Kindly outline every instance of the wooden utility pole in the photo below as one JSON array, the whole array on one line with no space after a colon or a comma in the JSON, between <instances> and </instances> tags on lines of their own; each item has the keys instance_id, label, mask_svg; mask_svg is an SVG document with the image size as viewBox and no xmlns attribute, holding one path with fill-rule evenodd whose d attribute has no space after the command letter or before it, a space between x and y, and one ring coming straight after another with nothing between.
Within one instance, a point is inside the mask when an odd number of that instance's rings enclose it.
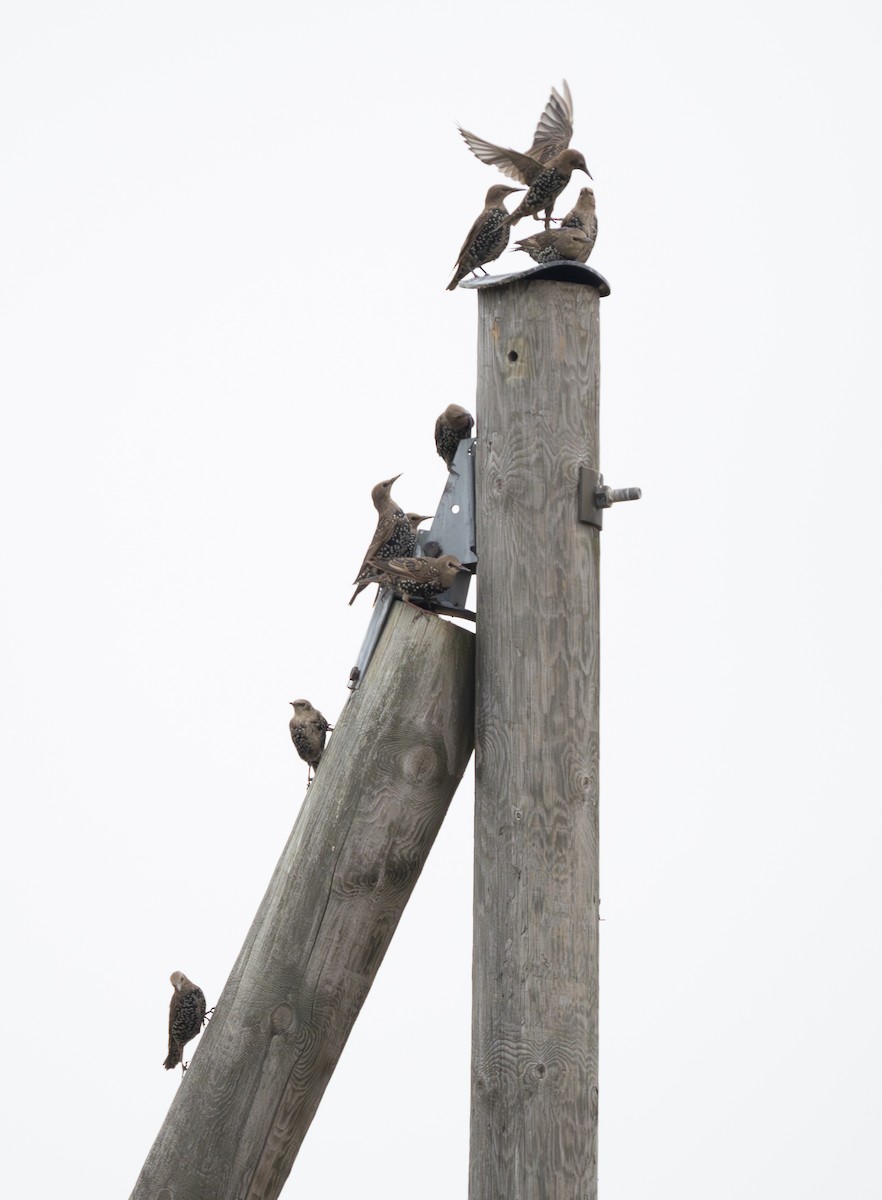
<instances>
[{"instance_id":1,"label":"wooden utility pole","mask_svg":"<svg viewBox=\"0 0 882 1200\"><path fill-rule=\"evenodd\" d=\"M477 546L479 562L479 621L477 630L475 911L470 1200L594 1200L596 1193L598 970L598 592L599 530L579 520L579 468L598 467L599 289L591 284L530 278L480 287L477 413Z\"/></svg>"},{"instance_id":2,"label":"wooden utility pole","mask_svg":"<svg viewBox=\"0 0 882 1200\"><path fill-rule=\"evenodd\" d=\"M362 686L352 694L339 720L244 946L132 1193L132 1200L271 1200L279 1195L471 754L474 722L474 634L464 629L395 603Z\"/></svg>"}]
</instances>

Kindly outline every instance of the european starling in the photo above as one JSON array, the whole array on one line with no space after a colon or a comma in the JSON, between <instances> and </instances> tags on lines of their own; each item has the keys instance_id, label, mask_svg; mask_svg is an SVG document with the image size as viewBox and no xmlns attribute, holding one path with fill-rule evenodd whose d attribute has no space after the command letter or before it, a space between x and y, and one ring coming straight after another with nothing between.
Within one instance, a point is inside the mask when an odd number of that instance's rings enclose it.
<instances>
[{"instance_id":1,"label":"european starling","mask_svg":"<svg viewBox=\"0 0 882 1200\"><path fill-rule=\"evenodd\" d=\"M472 415L462 407L456 404L450 404L436 420L434 436L437 453L444 461L448 470L452 470L453 461L460 441L470 437L474 422Z\"/></svg>"},{"instance_id":2,"label":"european starling","mask_svg":"<svg viewBox=\"0 0 882 1200\"><path fill-rule=\"evenodd\" d=\"M455 273L446 290L454 290L467 273L474 273L499 257L506 248L509 238L508 212L503 205L505 196L525 189L495 184L487 192L484 208L475 220L462 246L455 268Z\"/></svg>"},{"instance_id":3,"label":"european starling","mask_svg":"<svg viewBox=\"0 0 882 1200\"><path fill-rule=\"evenodd\" d=\"M459 573L467 570L454 555L447 555L439 558L422 557L416 558L407 557L376 561L372 565L374 569L373 581L396 592L406 604L411 603L411 597L428 600L450 588Z\"/></svg>"},{"instance_id":4,"label":"european starling","mask_svg":"<svg viewBox=\"0 0 882 1200\"><path fill-rule=\"evenodd\" d=\"M528 253L533 260L539 263L546 263L562 260L585 262L589 256L593 243L583 229L573 228L562 228L557 230L550 229L520 240L515 243L516 249Z\"/></svg>"},{"instance_id":5,"label":"european starling","mask_svg":"<svg viewBox=\"0 0 882 1200\"><path fill-rule=\"evenodd\" d=\"M564 80L562 95L554 88L536 129L531 147L525 154L496 145L478 137L460 127L460 132L472 152L483 162L496 166L505 174L528 186L527 194L508 220L513 226L523 217L545 211L545 228L549 228L551 215L556 198L568 183L573 170L582 170L591 178L583 155L578 151L568 149L573 130L572 123L573 117L572 100L568 85Z\"/></svg>"},{"instance_id":6,"label":"european starling","mask_svg":"<svg viewBox=\"0 0 882 1200\"><path fill-rule=\"evenodd\" d=\"M434 514L422 515L408 511L405 515L410 523L412 528L415 533L418 531L418 526L425 521L434 519Z\"/></svg>"},{"instance_id":7,"label":"european starling","mask_svg":"<svg viewBox=\"0 0 882 1200\"><path fill-rule=\"evenodd\" d=\"M333 729L324 717L308 700L299 699L289 703L295 710L289 722L290 735L298 754L308 765L308 787L314 777L325 746L326 733Z\"/></svg>"},{"instance_id":8,"label":"european starling","mask_svg":"<svg viewBox=\"0 0 882 1200\"><path fill-rule=\"evenodd\" d=\"M593 245L596 238L598 227L594 192L591 188L585 187L580 190L579 197L574 207L563 219L561 223L561 228L580 228L587 234Z\"/></svg>"},{"instance_id":9,"label":"european starling","mask_svg":"<svg viewBox=\"0 0 882 1200\"><path fill-rule=\"evenodd\" d=\"M170 1004L168 1055L163 1065L168 1071L181 1063L184 1072L188 1064L182 1062L183 1049L186 1044L199 1033L206 1019L206 1002L203 990L190 981L184 973L177 971L171 974L170 981L174 989Z\"/></svg>"},{"instance_id":10,"label":"european starling","mask_svg":"<svg viewBox=\"0 0 882 1200\"><path fill-rule=\"evenodd\" d=\"M372 490L371 497L378 514L378 520L374 535L355 580L356 589L349 602L350 606L367 584L366 579L370 573L369 564L372 560L411 555L415 551L417 542L415 529L408 517L391 497L391 487L399 476L378 483Z\"/></svg>"}]
</instances>

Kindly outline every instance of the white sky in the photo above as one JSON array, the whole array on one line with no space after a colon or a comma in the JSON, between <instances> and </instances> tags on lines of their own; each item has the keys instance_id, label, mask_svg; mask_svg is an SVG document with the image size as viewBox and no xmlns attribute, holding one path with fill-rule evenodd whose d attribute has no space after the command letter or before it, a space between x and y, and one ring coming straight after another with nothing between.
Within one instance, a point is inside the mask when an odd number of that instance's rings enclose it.
<instances>
[{"instance_id":1,"label":"white sky","mask_svg":"<svg viewBox=\"0 0 882 1200\"><path fill-rule=\"evenodd\" d=\"M474 402L476 297L444 290L462 239L497 174L467 153L454 124L525 150L552 84L571 82L576 134L594 177L601 233L591 262L613 285L602 307L602 469L613 486L642 485L645 499L610 513L603 536L601 1200L878 1197L879 1077L878 495L879 413L879 7L868 4L752 3L720 12L703 3L446 4L423 12L413 4L31 3L6 7L0 22L4 587L2 908L7 979L3 1000L7 1195L128 1196L180 1078L163 1070L170 971L182 968L217 1000L302 800L306 772L288 739L289 698L307 695L333 720L371 607L345 604L373 524L369 487L400 470L396 494L407 509L433 510L446 478L431 441L434 417L449 401ZM469 1087L472 790L470 768L288 1182L286 1196L442 1200L466 1194Z\"/></svg>"}]
</instances>

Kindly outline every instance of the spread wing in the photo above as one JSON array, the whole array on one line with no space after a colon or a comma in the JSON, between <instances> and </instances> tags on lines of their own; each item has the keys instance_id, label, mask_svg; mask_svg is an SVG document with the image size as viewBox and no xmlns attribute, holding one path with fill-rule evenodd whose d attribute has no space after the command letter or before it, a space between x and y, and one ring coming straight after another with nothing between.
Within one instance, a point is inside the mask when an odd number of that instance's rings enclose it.
<instances>
[{"instance_id":1,"label":"spread wing","mask_svg":"<svg viewBox=\"0 0 882 1200\"><path fill-rule=\"evenodd\" d=\"M540 163L544 164L568 147L573 133L573 110L571 94L567 81L563 80L563 96L553 87L549 100L537 126L528 155Z\"/></svg>"},{"instance_id":2,"label":"spread wing","mask_svg":"<svg viewBox=\"0 0 882 1200\"><path fill-rule=\"evenodd\" d=\"M461 134L472 153L483 162L496 167L507 176L527 185L531 184L542 172L543 164L535 158L494 144L480 138L466 130L458 127Z\"/></svg>"}]
</instances>

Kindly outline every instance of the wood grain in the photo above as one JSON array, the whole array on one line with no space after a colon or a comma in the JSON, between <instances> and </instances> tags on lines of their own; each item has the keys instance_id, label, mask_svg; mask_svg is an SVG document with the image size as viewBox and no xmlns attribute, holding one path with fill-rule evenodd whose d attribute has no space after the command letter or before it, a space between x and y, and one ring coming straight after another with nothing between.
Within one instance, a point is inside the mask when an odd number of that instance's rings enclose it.
<instances>
[{"instance_id":1,"label":"wood grain","mask_svg":"<svg viewBox=\"0 0 882 1200\"><path fill-rule=\"evenodd\" d=\"M476 819L470 1199L482 1200L595 1200L596 1190L598 963L598 595L599 531L578 521L578 467L598 467L599 293L577 284L530 280L480 292L477 416L477 524L479 575L476 677Z\"/></svg>"},{"instance_id":2,"label":"wood grain","mask_svg":"<svg viewBox=\"0 0 882 1200\"><path fill-rule=\"evenodd\" d=\"M473 743L474 635L469 631L395 603L366 679L342 712L248 936L132 1193L132 1200L269 1200L278 1196L377 971L470 756Z\"/></svg>"}]
</instances>

